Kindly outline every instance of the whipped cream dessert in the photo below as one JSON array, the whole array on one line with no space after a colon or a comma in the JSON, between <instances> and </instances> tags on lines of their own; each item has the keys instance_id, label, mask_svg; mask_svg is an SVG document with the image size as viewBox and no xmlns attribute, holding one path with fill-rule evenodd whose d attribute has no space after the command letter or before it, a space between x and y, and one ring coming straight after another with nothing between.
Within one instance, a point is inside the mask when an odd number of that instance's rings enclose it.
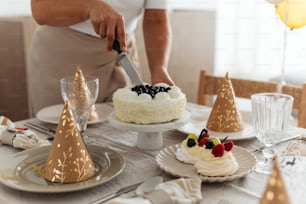
<instances>
[{"instance_id":1,"label":"whipped cream dessert","mask_svg":"<svg viewBox=\"0 0 306 204\"><path fill-rule=\"evenodd\" d=\"M239 168L239 166L234 156L231 151L224 151L224 153L221 157L217 157L213 155L211 150L202 148L199 154L199 158L195 165L196 168L198 173L207 176L226 176L231 175L237 172Z\"/></svg>"},{"instance_id":2,"label":"whipped cream dessert","mask_svg":"<svg viewBox=\"0 0 306 204\"><path fill-rule=\"evenodd\" d=\"M144 84L146 85L129 86L119 89L113 94L113 100L115 115L119 120L126 122L131 122L139 124L148 124L155 123L168 122L178 118L182 117L186 110L186 98L185 94L181 91L179 87L175 86L170 86L164 83L159 83L154 85Z\"/></svg>"},{"instance_id":3,"label":"whipped cream dessert","mask_svg":"<svg viewBox=\"0 0 306 204\"><path fill-rule=\"evenodd\" d=\"M198 160L198 156L201 149L199 145L198 147L198 141L197 143L198 138L199 137L193 134L189 134L187 138L182 142L180 147L175 153L177 159L185 163L191 164L195 164Z\"/></svg>"},{"instance_id":4,"label":"whipped cream dessert","mask_svg":"<svg viewBox=\"0 0 306 204\"><path fill-rule=\"evenodd\" d=\"M210 137L207 130L203 129L199 136L193 134L189 134L185 140L180 144L180 146L175 153L176 158L180 161L186 163L190 164L194 164L197 172L202 175L207 176L226 176L231 175L237 172L239 168L239 165L231 151L234 145L232 141L222 141L215 137Z\"/></svg>"}]
</instances>

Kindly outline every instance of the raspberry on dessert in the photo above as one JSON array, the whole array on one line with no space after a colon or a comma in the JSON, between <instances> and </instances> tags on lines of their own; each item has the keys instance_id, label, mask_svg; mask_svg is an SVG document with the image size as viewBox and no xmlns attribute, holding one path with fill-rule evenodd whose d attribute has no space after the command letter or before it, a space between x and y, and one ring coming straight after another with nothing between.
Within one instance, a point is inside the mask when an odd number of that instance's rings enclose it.
<instances>
[{"instance_id":1,"label":"raspberry on dessert","mask_svg":"<svg viewBox=\"0 0 306 204\"><path fill-rule=\"evenodd\" d=\"M198 145L202 147L203 146L204 146L209 139L209 137L205 137L203 138L199 141Z\"/></svg>"},{"instance_id":2,"label":"raspberry on dessert","mask_svg":"<svg viewBox=\"0 0 306 204\"><path fill-rule=\"evenodd\" d=\"M225 150L227 151L231 151L234 145L233 141L229 141L225 143L224 144Z\"/></svg>"},{"instance_id":3,"label":"raspberry on dessert","mask_svg":"<svg viewBox=\"0 0 306 204\"><path fill-rule=\"evenodd\" d=\"M224 153L224 150L225 148L223 144L218 144L212 148L212 154L216 157L222 157Z\"/></svg>"}]
</instances>

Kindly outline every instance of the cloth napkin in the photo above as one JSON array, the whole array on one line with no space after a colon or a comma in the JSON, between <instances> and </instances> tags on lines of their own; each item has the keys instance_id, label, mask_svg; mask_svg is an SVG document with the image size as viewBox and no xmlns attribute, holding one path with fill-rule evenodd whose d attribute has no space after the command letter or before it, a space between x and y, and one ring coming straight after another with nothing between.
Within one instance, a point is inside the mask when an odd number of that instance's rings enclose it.
<instances>
[{"instance_id":1,"label":"cloth napkin","mask_svg":"<svg viewBox=\"0 0 306 204\"><path fill-rule=\"evenodd\" d=\"M200 178L181 178L179 179L173 180L159 184L155 188L154 190L143 197L127 198L116 198L106 203L109 204L195 204L202 199L201 186L201 182Z\"/></svg>"},{"instance_id":2,"label":"cloth napkin","mask_svg":"<svg viewBox=\"0 0 306 204\"><path fill-rule=\"evenodd\" d=\"M46 140L39 139L37 135L33 132L32 131L25 128L20 128L16 127L14 123L11 120L4 116L0 116L0 144L5 144L10 145L16 148L25 149L29 149L43 146L50 145L50 141Z\"/></svg>"}]
</instances>

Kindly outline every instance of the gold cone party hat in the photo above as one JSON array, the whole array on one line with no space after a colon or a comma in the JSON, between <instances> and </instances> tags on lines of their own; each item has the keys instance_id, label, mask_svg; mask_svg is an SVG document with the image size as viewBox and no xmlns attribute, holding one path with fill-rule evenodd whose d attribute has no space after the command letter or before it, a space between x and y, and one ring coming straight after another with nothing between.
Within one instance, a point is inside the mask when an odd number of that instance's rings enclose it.
<instances>
[{"instance_id":1,"label":"gold cone party hat","mask_svg":"<svg viewBox=\"0 0 306 204\"><path fill-rule=\"evenodd\" d=\"M95 167L93 162L84 143L81 135L78 129L72 113L69 106L67 100L64 105L64 108L58 124L54 138L45 167L43 177L47 180L51 182L58 183L73 183L78 182L89 179L95 175Z\"/></svg>"},{"instance_id":2,"label":"gold cone party hat","mask_svg":"<svg viewBox=\"0 0 306 204\"><path fill-rule=\"evenodd\" d=\"M88 88L86 84L85 78L82 71L80 67L77 67L76 70L74 77L74 83L73 92L77 93L81 96L77 99L79 100L72 101L73 104L75 104L76 110L76 114L80 116L83 115L84 107L87 107L89 102L89 93L90 95ZM98 119L98 115L96 111L95 105L93 105L90 111L88 119L89 121L93 121Z\"/></svg>"},{"instance_id":3,"label":"gold cone party hat","mask_svg":"<svg viewBox=\"0 0 306 204\"><path fill-rule=\"evenodd\" d=\"M290 199L286 190L285 184L282 175L279 165L278 161L279 160L275 159L273 169L268 181L267 186L260 201L260 204L291 204Z\"/></svg>"},{"instance_id":4,"label":"gold cone party hat","mask_svg":"<svg viewBox=\"0 0 306 204\"><path fill-rule=\"evenodd\" d=\"M230 78L229 77L227 72L221 86L218 92L217 97L212 108L206 127L210 130L218 132L235 132L239 131L243 128L243 124L241 115L236 104L235 97L235 95Z\"/></svg>"}]
</instances>

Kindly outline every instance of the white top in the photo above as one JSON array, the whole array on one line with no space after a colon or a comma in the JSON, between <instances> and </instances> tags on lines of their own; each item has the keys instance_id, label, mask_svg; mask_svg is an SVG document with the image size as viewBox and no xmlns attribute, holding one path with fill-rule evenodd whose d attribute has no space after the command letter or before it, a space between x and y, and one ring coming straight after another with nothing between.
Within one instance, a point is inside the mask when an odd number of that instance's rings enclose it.
<instances>
[{"instance_id":1,"label":"white top","mask_svg":"<svg viewBox=\"0 0 306 204\"><path fill-rule=\"evenodd\" d=\"M130 33L134 31L136 28L139 18L142 13L143 9L167 9L167 4L168 0L133 0L129 1L125 0L103 0L110 5L124 17L125 23L125 29L126 33ZM86 20L86 21L70 26L72 29L88 34L95 36L98 36L95 32L91 24L90 20Z\"/></svg>"}]
</instances>

